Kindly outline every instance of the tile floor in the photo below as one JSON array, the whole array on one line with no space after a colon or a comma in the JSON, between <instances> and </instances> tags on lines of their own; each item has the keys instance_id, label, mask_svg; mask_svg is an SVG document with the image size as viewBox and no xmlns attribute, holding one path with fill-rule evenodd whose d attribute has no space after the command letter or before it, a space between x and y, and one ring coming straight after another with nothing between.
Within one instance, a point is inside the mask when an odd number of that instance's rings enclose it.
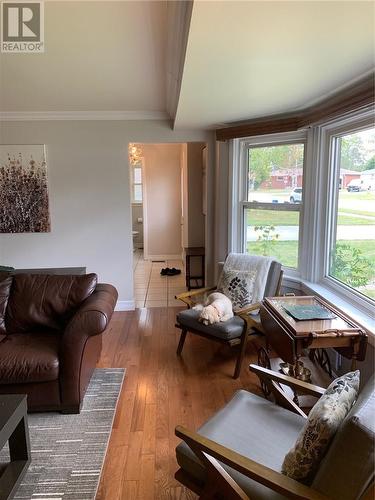
<instances>
[{"instance_id":1,"label":"tile floor","mask_svg":"<svg viewBox=\"0 0 375 500\"><path fill-rule=\"evenodd\" d=\"M180 302L175 300L175 295L187 290L185 283L185 279L184 266L182 260L173 260L162 262L155 262L145 261L141 249L134 252L133 268L134 274L134 287L136 308L149 307L171 307L184 305ZM181 269L181 274L174 276L160 276L161 269L166 267Z\"/></svg>"}]
</instances>

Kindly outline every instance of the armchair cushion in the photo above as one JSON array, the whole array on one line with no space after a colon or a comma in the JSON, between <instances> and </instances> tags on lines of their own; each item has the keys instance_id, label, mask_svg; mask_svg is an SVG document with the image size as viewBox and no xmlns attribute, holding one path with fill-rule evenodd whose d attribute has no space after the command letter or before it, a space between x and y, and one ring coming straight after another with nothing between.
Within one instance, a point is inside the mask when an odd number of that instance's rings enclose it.
<instances>
[{"instance_id":1,"label":"armchair cushion","mask_svg":"<svg viewBox=\"0 0 375 500\"><path fill-rule=\"evenodd\" d=\"M93 293L97 284L97 274L91 274L79 276L75 275L18 274L13 276L13 282L6 315L6 327L7 333L15 333L37 331L42 328L58 330L63 329L80 304Z\"/></svg>"},{"instance_id":2,"label":"armchair cushion","mask_svg":"<svg viewBox=\"0 0 375 500\"><path fill-rule=\"evenodd\" d=\"M297 440L294 446L286 455L282 466L282 472L295 480L311 482L330 443L336 432L349 412L358 395L359 387L359 370L345 374L333 381L322 396L315 405L309 414L308 419Z\"/></svg>"},{"instance_id":3,"label":"armchair cushion","mask_svg":"<svg viewBox=\"0 0 375 500\"><path fill-rule=\"evenodd\" d=\"M198 433L227 447L243 455L280 472L282 462L286 452L295 441L304 424L305 419L247 391L241 390L235 394L230 402L199 429ZM193 480L202 484L205 480L205 470L203 465L192 451L185 443L181 443L176 450L177 460L181 468L193 478ZM224 467L252 500L280 499L285 498L228 467Z\"/></svg>"},{"instance_id":4,"label":"armchair cushion","mask_svg":"<svg viewBox=\"0 0 375 500\"><path fill-rule=\"evenodd\" d=\"M0 368L0 385L40 382L44 382L58 379L59 373L59 359L58 355L60 342L60 334L55 332L33 332L32 334L22 333L7 335L5 339L0 343L1 359Z\"/></svg>"},{"instance_id":5,"label":"armchair cushion","mask_svg":"<svg viewBox=\"0 0 375 500\"><path fill-rule=\"evenodd\" d=\"M259 302L265 296L272 296L276 295L281 271L281 264L268 257L254 255L230 253L227 257L225 261L218 285L218 290L221 291L232 300L234 310L243 308L250 304Z\"/></svg>"},{"instance_id":6,"label":"armchair cushion","mask_svg":"<svg viewBox=\"0 0 375 500\"><path fill-rule=\"evenodd\" d=\"M216 323L212 325L205 325L198 321L201 312L193 309L187 309L177 314L177 322L181 327L198 331L221 339L230 340L241 336L246 322L240 317L236 316L224 322Z\"/></svg>"}]
</instances>

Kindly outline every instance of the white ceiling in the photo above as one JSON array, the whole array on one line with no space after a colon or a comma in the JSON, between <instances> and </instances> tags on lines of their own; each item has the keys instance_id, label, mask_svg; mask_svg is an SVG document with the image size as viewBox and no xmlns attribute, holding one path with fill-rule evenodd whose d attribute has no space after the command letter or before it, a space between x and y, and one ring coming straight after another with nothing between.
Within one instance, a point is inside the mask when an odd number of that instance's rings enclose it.
<instances>
[{"instance_id":1,"label":"white ceiling","mask_svg":"<svg viewBox=\"0 0 375 500\"><path fill-rule=\"evenodd\" d=\"M196 1L194 4L179 103L175 123L175 127L209 127L223 123L290 111L305 105L370 70L374 65L374 2L342 1L305 2L301 1L250 1L246 2L228 1Z\"/></svg>"},{"instance_id":2,"label":"white ceiling","mask_svg":"<svg viewBox=\"0 0 375 500\"><path fill-rule=\"evenodd\" d=\"M370 70L374 64L374 2L370 1L247 1L203 1L195 0L193 10L175 122L175 128L200 127L210 128L225 123L293 110L305 105ZM149 113L153 117L163 116L167 108L166 89L169 54L182 63L183 38L180 18L176 13L179 2L137 0L133 1L45 1L45 36L46 52L42 54L0 54L0 112L55 112L72 113L92 111L99 112L125 112Z\"/></svg>"},{"instance_id":3,"label":"white ceiling","mask_svg":"<svg viewBox=\"0 0 375 500\"><path fill-rule=\"evenodd\" d=\"M92 2L45 2L45 38L46 52L42 54L0 54L0 102L2 111L165 111L165 80L166 21L167 9L166 2L149 1L119 2L112 1Z\"/></svg>"}]
</instances>

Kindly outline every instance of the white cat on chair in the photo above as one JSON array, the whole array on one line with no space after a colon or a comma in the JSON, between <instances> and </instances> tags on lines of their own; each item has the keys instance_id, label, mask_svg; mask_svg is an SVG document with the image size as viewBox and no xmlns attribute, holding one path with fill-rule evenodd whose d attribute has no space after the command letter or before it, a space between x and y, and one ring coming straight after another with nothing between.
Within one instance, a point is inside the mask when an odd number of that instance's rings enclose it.
<instances>
[{"instance_id":1,"label":"white cat on chair","mask_svg":"<svg viewBox=\"0 0 375 500\"><path fill-rule=\"evenodd\" d=\"M208 325L226 321L233 317L233 313L232 304L231 300L223 294L219 292L214 292L209 295L206 300L204 304L199 304L193 307L194 310L202 311L198 320L206 325Z\"/></svg>"}]
</instances>

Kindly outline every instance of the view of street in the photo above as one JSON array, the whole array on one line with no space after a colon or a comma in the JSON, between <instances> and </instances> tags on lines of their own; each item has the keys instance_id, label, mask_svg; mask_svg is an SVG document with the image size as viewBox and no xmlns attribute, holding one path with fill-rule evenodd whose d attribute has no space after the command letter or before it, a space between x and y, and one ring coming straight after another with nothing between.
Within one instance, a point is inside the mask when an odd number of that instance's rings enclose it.
<instances>
[{"instance_id":1,"label":"view of street","mask_svg":"<svg viewBox=\"0 0 375 500\"><path fill-rule=\"evenodd\" d=\"M375 192L354 192L340 191L339 196L337 238L339 240L375 240ZM289 199L291 191L290 190L261 190L249 193L249 201L268 202L274 203L276 212L278 203L289 203ZM298 240L299 227L298 226L298 217L293 220L290 224L278 224L278 216L273 223L275 229L274 233L279 235L277 239L280 241L291 241ZM249 221L252 224L247 226L247 242L256 241L259 235L254 231L254 227L264 222L255 220ZM339 220L345 215L345 225ZM284 218L287 213L283 212ZM292 218L294 216L287 212Z\"/></svg>"},{"instance_id":2,"label":"view of street","mask_svg":"<svg viewBox=\"0 0 375 500\"><path fill-rule=\"evenodd\" d=\"M375 297L375 129L369 128L364 130L335 137L338 154L336 179L338 191L338 205L332 211L329 223L329 239L327 243L329 268L328 275L371 298ZM300 226L306 219L310 220L312 214L306 212L302 220L299 208L303 208L304 188L308 193L309 186L304 184L304 145L299 143L249 147L248 157L247 200L251 204L245 207L245 236L248 253L273 256L285 266L295 268L299 268L299 243L301 236ZM333 192L319 193L319 199L332 198ZM261 205L265 203L272 204L272 208L268 206Z\"/></svg>"},{"instance_id":3,"label":"view of street","mask_svg":"<svg viewBox=\"0 0 375 500\"><path fill-rule=\"evenodd\" d=\"M249 201L275 203L275 210L270 211L255 209L247 209L247 218L246 237L248 251L259 254L266 254L273 255L286 265L292 267L298 266L299 212L278 211L276 206L280 203L290 203L291 190L260 190L249 192ZM339 191L338 212L336 234L337 243L353 249L365 255L372 263L372 272L369 272L369 280L366 286L359 287L369 296L375 296L375 192L349 192L345 189ZM272 228L269 233L265 234L261 228Z\"/></svg>"}]
</instances>

